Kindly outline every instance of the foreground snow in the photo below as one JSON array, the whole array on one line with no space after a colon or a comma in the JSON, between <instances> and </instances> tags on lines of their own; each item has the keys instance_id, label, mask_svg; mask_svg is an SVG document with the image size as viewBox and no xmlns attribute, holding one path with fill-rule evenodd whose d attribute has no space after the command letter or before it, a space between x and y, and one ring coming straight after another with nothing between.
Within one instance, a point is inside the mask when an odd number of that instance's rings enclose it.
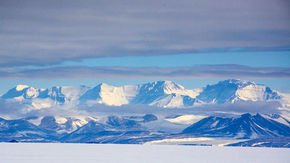
<instances>
[{"instance_id":1,"label":"foreground snow","mask_svg":"<svg viewBox=\"0 0 290 163\"><path fill-rule=\"evenodd\" d=\"M9 143L0 143L0 162L10 163L21 162L21 163L26 162L32 163L37 162L48 163L69 162L69 163L76 162L104 162L108 163L113 162L129 162L138 163L142 162L146 163L150 162L154 163L159 162L176 162L180 163L205 162L253 162L257 163L262 162L277 162L282 163L290 162L290 157L289 155L290 149L264 148L216 147L179 146L169 145L113 145L105 144L107 145L99 144L55 144L51 143L43 144L33 144L17 143L13 144Z\"/></svg>"},{"instance_id":2,"label":"foreground snow","mask_svg":"<svg viewBox=\"0 0 290 163\"><path fill-rule=\"evenodd\" d=\"M174 138L158 140L150 141L145 143L146 145L150 144L148 145L195 145L212 146L225 146L227 145L242 142L247 140L245 139L237 139L219 138L200 137L195 137L197 138Z\"/></svg>"}]
</instances>

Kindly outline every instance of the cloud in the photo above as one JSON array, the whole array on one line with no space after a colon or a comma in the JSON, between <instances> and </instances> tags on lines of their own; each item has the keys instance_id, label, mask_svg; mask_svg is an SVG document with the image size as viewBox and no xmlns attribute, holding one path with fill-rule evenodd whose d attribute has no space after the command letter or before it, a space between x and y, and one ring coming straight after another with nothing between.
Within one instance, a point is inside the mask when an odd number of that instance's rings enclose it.
<instances>
[{"instance_id":1,"label":"cloud","mask_svg":"<svg viewBox=\"0 0 290 163\"><path fill-rule=\"evenodd\" d=\"M99 104L92 107L83 106L79 106L78 109L84 111L88 112L88 114L92 114L97 113L98 115L103 114L115 114L119 115L136 114L150 114L150 113L167 116L173 114L180 114L178 115L187 114L203 114L207 115L220 114L232 114L255 113L260 113L265 114L280 113L281 111L285 111L289 112L289 110L285 109L280 110L281 106L281 103L277 101L241 101L236 103L214 104L206 104L198 106L194 106L186 108L162 108L154 106L142 105L135 105L113 106L107 106Z\"/></svg>"},{"instance_id":2,"label":"cloud","mask_svg":"<svg viewBox=\"0 0 290 163\"><path fill-rule=\"evenodd\" d=\"M81 1L61 0L40 1L36 0L0 0L0 18L1 22L0 29L0 66L43 65L57 64L66 61L79 60L87 58L132 55L160 55L197 52L212 50L242 49L249 50L273 50L290 49L290 5L288 0L221 0L217 1L205 0L142 0L138 1L128 0L85 0Z\"/></svg>"},{"instance_id":3,"label":"cloud","mask_svg":"<svg viewBox=\"0 0 290 163\"><path fill-rule=\"evenodd\" d=\"M280 112L285 110L285 109L280 110L278 109L282 106L280 102L276 101L240 101L235 103L215 104L211 104L195 107L195 110L198 111L208 113L214 112L218 114L221 113L233 113L231 114L238 113L261 113L265 114L280 113ZM286 108L286 111L290 111L288 110Z\"/></svg>"},{"instance_id":4,"label":"cloud","mask_svg":"<svg viewBox=\"0 0 290 163\"><path fill-rule=\"evenodd\" d=\"M105 117L109 115L125 116L132 115L154 114L160 117L165 117L172 116L189 114L198 115L237 115L245 113L278 114L289 115L289 110L285 110L278 109L282 106L278 101L259 102L239 102L232 104L208 104L199 106L195 106L188 108L162 108L153 106L143 105L135 105L113 106L108 106L99 104L91 107L81 105L79 106L65 106L54 106L53 108L49 108L37 110L31 108L31 106L9 101L0 100L0 117L10 119L38 116L53 116L76 117L84 117L88 116Z\"/></svg>"},{"instance_id":5,"label":"cloud","mask_svg":"<svg viewBox=\"0 0 290 163\"><path fill-rule=\"evenodd\" d=\"M290 68L272 67L251 67L239 65L202 65L204 66L180 67L88 67L80 66L64 67L42 68L24 69L20 69L6 68L0 69L0 79L97 79L104 79L137 78L154 78L158 79L169 78L194 79L208 79L217 78L221 79L236 78L250 78L254 79L265 78L275 78L290 79Z\"/></svg>"}]
</instances>

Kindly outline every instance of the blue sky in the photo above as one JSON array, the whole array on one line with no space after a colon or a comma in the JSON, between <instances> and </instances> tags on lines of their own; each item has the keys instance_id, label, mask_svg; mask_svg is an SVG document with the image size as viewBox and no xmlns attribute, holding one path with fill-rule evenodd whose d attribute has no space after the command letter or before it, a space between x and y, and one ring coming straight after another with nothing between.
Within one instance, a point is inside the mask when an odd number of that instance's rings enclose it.
<instances>
[{"instance_id":1,"label":"blue sky","mask_svg":"<svg viewBox=\"0 0 290 163\"><path fill-rule=\"evenodd\" d=\"M241 52L237 51L229 52L211 52L196 54L181 54L171 55L145 56L131 57L133 56L125 57L110 57L104 58L86 59L82 61L78 62L65 62L59 65L64 66L119 66L140 67L155 66L164 67L179 66L177 67L184 66L204 65L219 64L237 64L255 67L290 67L290 50L288 51L268 51L246 52Z\"/></svg>"},{"instance_id":2,"label":"blue sky","mask_svg":"<svg viewBox=\"0 0 290 163\"><path fill-rule=\"evenodd\" d=\"M95 85L101 82L105 82L117 85L142 83L155 80L171 80L181 84L188 88L194 88L212 84L220 80L231 78L238 78L266 84L276 89L286 92L290 92L289 84L290 74L290 1L258 0L223 0L217 1L205 0L201 1L197 0L142 0L138 1L126 0L96 0L73 1L69 0L52 0L48 1L30 0L0 0L0 94L17 84L27 84L37 87L46 87L54 85Z\"/></svg>"}]
</instances>

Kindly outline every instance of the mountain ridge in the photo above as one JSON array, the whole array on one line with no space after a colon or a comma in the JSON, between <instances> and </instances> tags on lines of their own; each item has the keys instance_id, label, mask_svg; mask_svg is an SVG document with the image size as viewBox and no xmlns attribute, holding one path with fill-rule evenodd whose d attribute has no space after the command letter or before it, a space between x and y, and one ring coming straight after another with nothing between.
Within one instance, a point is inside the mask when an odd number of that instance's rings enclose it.
<instances>
[{"instance_id":1,"label":"mountain ridge","mask_svg":"<svg viewBox=\"0 0 290 163\"><path fill-rule=\"evenodd\" d=\"M3 99L13 99L17 101L27 101L38 108L42 108L42 104L46 104L45 107L50 107L54 105L61 105L71 103L92 106L99 104L111 106L120 106L124 105L137 104L169 108L179 108L205 104L214 104L235 103L241 101L269 101L274 100L278 101L282 99L282 94L264 85L248 81L235 79L229 79L198 89L186 89L182 86L171 81L158 81L135 85L114 86L104 83L99 84L94 87L77 87L57 86L44 89L31 87L27 85L19 85L9 90L9 91L0 97Z\"/></svg>"},{"instance_id":2,"label":"mountain ridge","mask_svg":"<svg viewBox=\"0 0 290 163\"><path fill-rule=\"evenodd\" d=\"M182 134L204 135L217 136L221 137L223 136L227 137L244 138L273 137L290 137L290 129L289 125L285 125L283 124L263 116L258 113L256 115L252 115L248 113L245 113L240 116L235 118L231 117L229 118L214 116L210 116L199 121L190 126L183 130Z\"/></svg>"}]
</instances>

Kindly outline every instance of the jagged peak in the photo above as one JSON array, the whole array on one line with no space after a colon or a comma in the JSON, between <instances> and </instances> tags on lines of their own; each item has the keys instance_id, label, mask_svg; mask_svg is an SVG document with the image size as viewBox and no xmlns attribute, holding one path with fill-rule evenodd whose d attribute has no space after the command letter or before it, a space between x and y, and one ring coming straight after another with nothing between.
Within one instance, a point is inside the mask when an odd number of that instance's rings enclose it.
<instances>
[{"instance_id":1,"label":"jagged peak","mask_svg":"<svg viewBox=\"0 0 290 163\"><path fill-rule=\"evenodd\" d=\"M169 80L158 80L160 81L155 81L154 83L166 85L178 85L174 82Z\"/></svg>"},{"instance_id":2,"label":"jagged peak","mask_svg":"<svg viewBox=\"0 0 290 163\"><path fill-rule=\"evenodd\" d=\"M253 116L249 113L244 113L246 114L242 114L241 117L244 118L248 117L252 117Z\"/></svg>"},{"instance_id":3,"label":"jagged peak","mask_svg":"<svg viewBox=\"0 0 290 163\"><path fill-rule=\"evenodd\" d=\"M16 85L14 88L16 91L22 91L26 89L29 91L30 90L36 90L40 91L51 90L58 90L64 87L62 86L53 86L49 88L38 88L27 85L21 84Z\"/></svg>"},{"instance_id":4,"label":"jagged peak","mask_svg":"<svg viewBox=\"0 0 290 163\"><path fill-rule=\"evenodd\" d=\"M116 87L107 83L99 83L98 85L93 88L94 89L101 89L99 90L108 88L112 88Z\"/></svg>"},{"instance_id":5,"label":"jagged peak","mask_svg":"<svg viewBox=\"0 0 290 163\"><path fill-rule=\"evenodd\" d=\"M265 117L258 113L254 114L255 113L250 114L252 113L245 113L241 115L241 118L265 118Z\"/></svg>"},{"instance_id":6,"label":"jagged peak","mask_svg":"<svg viewBox=\"0 0 290 163\"><path fill-rule=\"evenodd\" d=\"M180 85L175 83L175 82L167 80L159 80L161 81L157 81L144 84L141 86L146 86L146 87L150 86L151 88L151 86L155 88L162 88L164 90L180 89L184 89L184 87Z\"/></svg>"},{"instance_id":7,"label":"jagged peak","mask_svg":"<svg viewBox=\"0 0 290 163\"><path fill-rule=\"evenodd\" d=\"M223 83L224 84L229 84L244 85L258 85L254 82L245 80L237 79L228 79L226 80L220 81L219 84Z\"/></svg>"}]
</instances>

